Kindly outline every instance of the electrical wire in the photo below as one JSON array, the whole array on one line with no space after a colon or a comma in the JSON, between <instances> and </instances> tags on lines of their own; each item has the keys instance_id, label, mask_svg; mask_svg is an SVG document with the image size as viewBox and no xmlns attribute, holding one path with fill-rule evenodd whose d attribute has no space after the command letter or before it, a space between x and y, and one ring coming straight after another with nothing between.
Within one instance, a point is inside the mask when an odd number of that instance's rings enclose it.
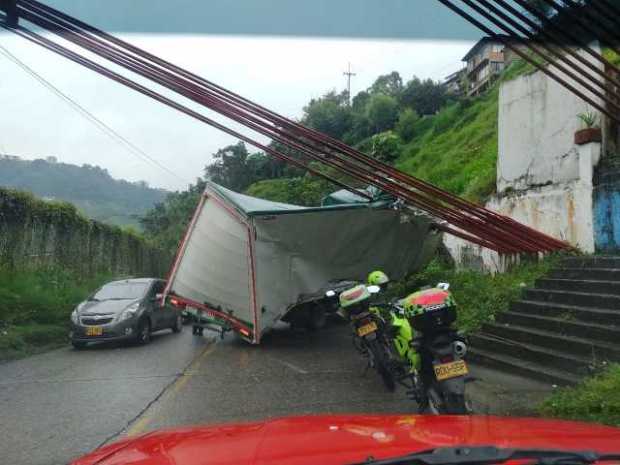
<instances>
[{"instance_id":1,"label":"electrical wire","mask_svg":"<svg viewBox=\"0 0 620 465\"><path fill-rule=\"evenodd\" d=\"M94 125L105 134L120 145L124 146L130 153L144 161L157 167L181 181L190 184L191 182L177 174L149 155L130 141L82 106L72 98L67 95L27 65L2 45L0 43L0 52L6 57L43 86L49 90L75 110L79 114Z\"/></svg>"}]
</instances>

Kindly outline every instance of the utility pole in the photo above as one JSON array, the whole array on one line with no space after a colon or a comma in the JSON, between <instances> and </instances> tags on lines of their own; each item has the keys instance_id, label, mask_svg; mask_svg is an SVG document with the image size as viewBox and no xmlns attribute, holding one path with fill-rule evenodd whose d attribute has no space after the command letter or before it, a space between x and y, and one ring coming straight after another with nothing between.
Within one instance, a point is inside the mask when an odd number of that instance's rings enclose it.
<instances>
[{"instance_id":1,"label":"utility pole","mask_svg":"<svg viewBox=\"0 0 620 465\"><path fill-rule=\"evenodd\" d=\"M351 104L351 78L357 74L351 71L351 64L349 61L348 66L348 70L344 72L343 71L343 75L347 77L347 93L349 107Z\"/></svg>"}]
</instances>

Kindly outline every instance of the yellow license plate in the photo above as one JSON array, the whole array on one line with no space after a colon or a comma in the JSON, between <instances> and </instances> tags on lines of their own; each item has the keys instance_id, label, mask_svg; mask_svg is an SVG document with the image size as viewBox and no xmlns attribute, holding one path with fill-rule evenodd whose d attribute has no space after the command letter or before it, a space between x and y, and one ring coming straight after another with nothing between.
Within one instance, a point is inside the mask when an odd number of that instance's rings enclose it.
<instances>
[{"instance_id":1,"label":"yellow license plate","mask_svg":"<svg viewBox=\"0 0 620 465\"><path fill-rule=\"evenodd\" d=\"M376 322L372 322L365 325L358 328L357 327L357 332L360 337L362 337L371 333L377 331L378 328Z\"/></svg>"},{"instance_id":2,"label":"yellow license plate","mask_svg":"<svg viewBox=\"0 0 620 465\"><path fill-rule=\"evenodd\" d=\"M103 328L100 326L91 326L86 328L86 335L89 336L101 336L103 333Z\"/></svg>"},{"instance_id":3,"label":"yellow license plate","mask_svg":"<svg viewBox=\"0 0 620 465\"><path fill-rule=\"evenodd\" d=\"M463 376L468 374L468 369L466 364L464 360L457 361L443 364L434 365L434 369L437 380L441 381L444 380L456 377Z\"/></svg>"}]
</instances>

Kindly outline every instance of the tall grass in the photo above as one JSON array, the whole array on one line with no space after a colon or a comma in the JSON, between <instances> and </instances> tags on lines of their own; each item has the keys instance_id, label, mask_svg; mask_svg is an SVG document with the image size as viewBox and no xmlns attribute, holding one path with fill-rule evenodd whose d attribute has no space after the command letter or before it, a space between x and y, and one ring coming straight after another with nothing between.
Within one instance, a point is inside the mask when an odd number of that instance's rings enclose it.
<instances>
[{"instance_id":1,"label":"tall grass","mask_svg":"<svg viewBox=\"0 0 620 465\"><path fill-rule=\"evenodd\" d=\"M422 118L416 122L413 129L414 139L406 145L396 163L396 167L432 183L455 194L463 196L473 201L482 202L496 191L496 171L498 152L498 102L500 84L534 70L532 66L522 61L516 61L502 75L496 84L483 95L475 98L466 98L443 109L435 115Z\"/></svg>"},{"instance_id":2,"label":"tall grass","mask_svg":"<svg viewBox=\"0 0 620 465\"><path fill-rule=\"evenodd\" d=\"M110 279L110 275L102 275L91 278L84 278L64 269L53 268L17 271L0 268L0 360L13 358L35 351L40 348L58 344L66 340L70 315L74 307L99 286Z\"/></svg>"}]
</instances>

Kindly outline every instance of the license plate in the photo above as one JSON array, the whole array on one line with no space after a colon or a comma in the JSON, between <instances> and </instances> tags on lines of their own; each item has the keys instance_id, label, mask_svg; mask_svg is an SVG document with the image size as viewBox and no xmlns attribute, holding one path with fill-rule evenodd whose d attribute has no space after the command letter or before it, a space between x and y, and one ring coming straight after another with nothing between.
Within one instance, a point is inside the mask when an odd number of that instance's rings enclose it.
<instances>
[{"instance_id":1,"label":"license plate","mask_svg":"<svg viewBox=\"0 0 620 465\"><path fill-rule=\"evenodd\" d=\"M464 360L458 360L450 363L440 364L434 365L434 370L437 380L440 381L456 377L468 375L468 369L466 364Z\"/></svg>"},{"instance_id":2,"label":"license plate","mask_svg":"<svg viewBox=\"0 0 620 465\"><path fill-rule=\"evenodd\" d=\"M89 336L101 336L103 333L103 328L100 326L91 326L86 328L86 335Z\"/></svg>"},{"instance_id":3,"label":"license plate","mask_svg":"<svg viewBox=\"0 0 620 465\"><path fill-rule=\"evenodd\" d=\"M357 332L360 337L362 337L374 332L378 330L377 324L374 322L372 322L365 325L358 328L357 327Z\"/></svg>"}]
</instances>

